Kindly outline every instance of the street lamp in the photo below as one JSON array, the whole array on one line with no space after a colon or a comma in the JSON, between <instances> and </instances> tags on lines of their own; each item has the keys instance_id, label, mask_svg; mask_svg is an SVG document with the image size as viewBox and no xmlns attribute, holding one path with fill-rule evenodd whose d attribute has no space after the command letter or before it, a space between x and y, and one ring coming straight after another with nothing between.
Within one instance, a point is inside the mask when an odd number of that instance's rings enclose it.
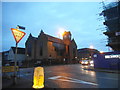
<instances>
[{"instance_id":1,"label":"street lamp","mask_svg":"<svg viewBox=\"0 0 120 90\"><path fill-rule=\"evenodd\" d=\"M95 47L92 45L91 44L89 48L92 49Z\"/></svg>"},{"instance_id":2,"label":"street lamp","mask_svg":"<svg viewBox=\"0 0 120 90\"><path fill-rule=\"evenodd\" d=\"M102 54L105 52L101 51L99 52Z\"/></svg>"},{"instance_id":3,"label":"street lamp","mask_svg":"<svg viewBox=\"0 0 120 90\"><path fill-rule=\"evenodd\" d=\"M58 32L59 38L64 35L64 33L65 29L61 28L60 27Z\"/></svg>"},{"instance_id":4,"label":"street lamp","mask_svg":"<svg viewBox=\"0 0 120 90\"><path fill-rule=\"evenodd\" d=\"M62 37L63 37L65 30L64 28L59 28L58 30L58 34L59 38ZM58 45L59 50L58 48L58 54L61 55L60 42ZM63 64L66 60L64 59L66 58L62 59Z\"/></svg>"}]
</instances>

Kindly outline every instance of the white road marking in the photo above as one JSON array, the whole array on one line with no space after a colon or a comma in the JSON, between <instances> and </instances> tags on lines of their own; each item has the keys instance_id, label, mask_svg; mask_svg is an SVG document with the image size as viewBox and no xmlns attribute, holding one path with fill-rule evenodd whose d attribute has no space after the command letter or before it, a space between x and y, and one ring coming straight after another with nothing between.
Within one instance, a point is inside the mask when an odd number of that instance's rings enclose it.
<instances>
[{"instance_id":1,"label":"white road marking","mask_svg":"<svg viewBox=\"0 0 120 90\"><path fill-rule=\"evenodd\" d=\"M98 85L94 83L81 80L71 78L63 76L65 77L63 78L66 78L77 81L83 83L89 84Z\"/></svg>"},{"instance_id":2,"label":"white road marking","mask_svg":"<svg viewBox=\"0 0 120 90\"><path fill-rule=\"evenodd\" d=\"M47 79L57 80L70 82L78 83L89 84L94 85L98 85L98 84L90 82L85 81L72 78L61 76L53 76L55 77L50 77ZM65 79L60 79L61 77ZM69 79L69 80L68 81L68 79Z\"/></svg>"},{"instance_id":3,"label":"white road marking","mask_svg":"<svg viewBox=\"0 0 120 90\"><path fill-rule=\"evenodd\" d=\"M49 79L56 79L61 77L63 76L56 76L52 77L47 78Z\"/></svg>"}]
</instances>

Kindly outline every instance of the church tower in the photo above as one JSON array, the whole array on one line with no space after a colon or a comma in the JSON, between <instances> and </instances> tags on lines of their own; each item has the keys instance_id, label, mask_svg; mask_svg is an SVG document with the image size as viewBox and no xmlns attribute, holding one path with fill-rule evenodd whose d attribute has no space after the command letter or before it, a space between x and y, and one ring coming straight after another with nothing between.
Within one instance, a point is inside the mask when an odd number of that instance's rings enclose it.
<instances>
[{"instance_id":1,"label":"church tower","mask_svg":"<svg viewBox=\"0 0 120 90\"><path fill-rule=\"evenodd\" d=\"M71 35L70 31L66 32L66 30L63 35L63 42L67 45L69 45L71 41Z\"/></svg>"},{"instance_id":2,"label":"church tower","mask_svg":"<svg viewBox=\"0 0 120 90\"><path fill-rule=\"evenodd\" d=\"M69 59L70 59L70 49L71 39L71 35L70 31L66 32L66 30L63 35L63 41L65 45L66 51L66 58Z\"/></svg>"}]
</instances>

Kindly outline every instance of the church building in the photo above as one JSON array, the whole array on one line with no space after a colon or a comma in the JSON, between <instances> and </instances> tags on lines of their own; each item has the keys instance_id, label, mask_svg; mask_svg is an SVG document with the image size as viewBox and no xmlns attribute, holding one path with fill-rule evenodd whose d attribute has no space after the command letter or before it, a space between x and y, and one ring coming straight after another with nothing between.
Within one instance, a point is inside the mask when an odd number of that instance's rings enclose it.
<instances>
[{"instance_id":1,"label":"church building","mask_svg":"<svg viewBox=\"0 0 120 90\"><path fill-rule=\"evenodd\" d=\"M77 47L76 43L74 39L71 40L71 33L65 31L63 35L63 39L57 38L44 33L42 29L38 37L33 37L31 33L28 38L29 39L27 39L25 44L26 50L25 52L26 56L26 61L28 61L30 65L31 64L35 63L50 64L55 64L68 63L74 61L77 57Z\"/></svg>"}]
</instances>

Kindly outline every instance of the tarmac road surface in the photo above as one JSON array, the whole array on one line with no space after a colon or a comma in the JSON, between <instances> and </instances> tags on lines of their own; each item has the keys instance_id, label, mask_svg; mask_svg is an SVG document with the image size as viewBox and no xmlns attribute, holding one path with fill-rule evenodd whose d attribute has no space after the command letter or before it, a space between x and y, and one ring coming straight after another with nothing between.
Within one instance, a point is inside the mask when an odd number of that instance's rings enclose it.
<instances>
[{"instance_id":1,"label":"tarmac road surface","mask_svg":"<svg viewBox=\"0 0 120 90\"><path fill-rule=\"evenodd\" d=\"M83 68L89 66L85 66L78 64L72 64L70 65L62 65L50 66L44 67L45 79L45 87L54 88L118 88L118 75L119 74L115 73L100 72L84 70ZM20 77L24 78L30 81L31 83L33 80L33 78L34 68L29 68L25 69L21 69L20 72Z\"/></svg>"}]
</instances>

